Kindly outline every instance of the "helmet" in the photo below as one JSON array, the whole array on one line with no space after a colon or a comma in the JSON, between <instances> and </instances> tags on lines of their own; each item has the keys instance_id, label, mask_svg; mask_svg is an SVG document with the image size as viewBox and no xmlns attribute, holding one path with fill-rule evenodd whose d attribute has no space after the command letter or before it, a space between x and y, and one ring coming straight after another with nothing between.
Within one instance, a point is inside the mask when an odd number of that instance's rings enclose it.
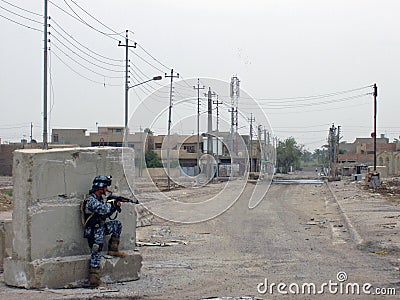
<instances>
[{"instance_id":1,"label":"helmet","mask_svg":"<svg viewBox=\"0 0 400 300\"><path fill-rule=\"evenodd\" d=\"M102 188L106 186L111 186L111 184L112 176L108 176L100 175L101 176L96 176L93 181L92 189L95 190Z\"/></svg>"}]
</instances>

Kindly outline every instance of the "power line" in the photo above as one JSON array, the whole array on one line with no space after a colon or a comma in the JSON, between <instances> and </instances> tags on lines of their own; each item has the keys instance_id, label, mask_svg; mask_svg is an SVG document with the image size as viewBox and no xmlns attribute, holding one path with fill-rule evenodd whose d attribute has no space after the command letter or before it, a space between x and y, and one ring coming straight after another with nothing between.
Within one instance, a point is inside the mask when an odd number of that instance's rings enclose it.
<instances>
[{"instance_id":1,"label":"power line","mask_svg":"<svg viewBox=\"0 0 400 300\"><path fill-rule=\"evenodd\" d=\"M349 93L373 87L373 85L368 85L370 86L366 86L358 88L350 89L336 92L326 93L328 94L323 94L308 96L287 97L281 98L262 98L242 97L239 98L243 99L251 99L263 101L284 100L296 100L294 101L285 101L288 102L299 102L311 100L324 98L329 97L331 97L342 94ZM281 103L283 102L279 102L277 103Z\"/></svg>"},{"instance_id":2,"label":"power line","mask_svg":"<svg viewBox=\"0 0 400 300\"><path fill-rule=\"evenodd\" d=\"M114 40L118 41L119 40L102 31L92 26L86 22L84 21L79 17L77 17L68 12L64 9L53 2L54 1L48 0L52 5L79 22L83 24L97 32L105 36Z\"/></svg>"},{"instance_id":3,"label":"power line","mask_svg":"<svg viewBox=\"0 0 400 300\"><path fill-rule=\"evenodd\" d=\"M94 27L85 21L68 3L64 0L65 3L69 8L75 15L75 16L68 12L66 10L49 0L52 5L53 5L62 11L76 20L80 22L94 30L106 36L115 40L119 40L111 36L114 35L122 36L121 33L116 32L115 30L108 26L103 23L80 6L74 1L72 0L70 1L73 3L89 16L108 29L114 33L115 34L110 34L102 31ZM132 51L131 51L133 54L150 66L155 69L159 71L164 73L164 70L162 70L136 53ZM169 69L167 66L157 59L152 55L142 46L140 46L141 49L155 61L161 65L165 68Z\"/></svg>"},{"instance_id":4,"label":"power line","mask_svg":"<svg viewBox=\"0 0 400 300\"><path fill-rule=\"evenodd\" d=\"M12 14L25 19L31 21L35 23L42 24L42 22L32 19L28 17L26 17L13 11L3 7L3 6L0 5L0 8Z\"/></svg>"},{"instance_id":5,"label":"power line","mask_svg":"<svg viewBox=\"0 0 400 300\"><path fill-rule=\"evenodd\" d=\"M125 36L121 35L125 32L124 31L120 33L116 32L115 30L110 27L106 25L100 21L95 17L88 12L74 1L73 0L69 0L73 3L85 13L100 24L104 26L106 28L113 32L113 34L109 34L105 33L103 34L112 35L117 35L123 37ZM66 4L70 7L67 3ZM66 2L65 0L63 1Z\"/></svg>"},{"instance_id":6,"label":"power line","mask_svg":"<svg viewBox=\"0 0 400 300\"><path fill-rule=\"evenodd\" d=\"M155 66L151 63L146 60L130 49L129 49L131 53L138 57L139 58L147 64L157 70L163 73L164 73L164 70L161 69Z\"/></svg>"},{"instance_id":7,"label":"power line","mask_svg":"<svg viewBox=\"0 0 400 300\"><path fill-rule=\"evenodd\" d=\"M26 25L11 19L5 16L0 14L0 18L1 17L19 25L27 28L33 30L43 33L43 30L42 30Z\"/></svg>"},{"instance_id":8,"label":"power line","mask_svg":"<svg viewBox=\"0 0 400 300\"><path fill-rule=\"evenodd\" d=\"M73 58L62 50L61 48L57 46L57 44L52 43L52 45L56 48L71 60L75 62L75 63L79 65L83 68L89 71L102 77L115 79L118 78L124 78L124 76L113 76L105 75L89 68L85 66L81 63L77 61L77 60Z\"/></svg>"},{"instance_id":9,"label":"power line","mask_svg":"<svg viewBox=\"0 0 400 300\"><path fill-rule=\"evenodd\" d=\"M9 5L19 9L26 12L42 17L43 17L43 15L29 10L22 8L16 5L4 0L0 0L1 1L8 4Z\"/></svg>"},{"instance_id":10,"label":"power line","mask_svg":"<svg viewBox=\"0 0 400 300\"><path fill-rule=\"evenodd\" d=\"M76 53L76 52L66 45L55 36L53 34L52 38L53 37L61 44L67 49L78 57L85 61L86 62L91 64L95 66L104 70L106 70L112 72L118 73L122 73L124 72L123 70L119 70L111 69L107 67L104 67L88 60L80 55L81 54ZM54 45L54 42L53 43Z\"/></svg>"},{"instance_id":11,"label":"power line","mask_svg":"<svg viewBox=\"0 0 400 300\"><path fill-rule=\"evenodd\" d=\"M55 23L58 27L60 29L70 38L82 47L89 51L90 52L102 58L110 60L111 61L122 62L125 60L120 59L116 59L104 56L92 50L88 47L84 45L63 29L62 26L55 21L54 18L51 18L51 21ZM52 27L52 29L62 36L62 34ZM63 35L64 39L66 38ZM70 43L72 43L71 41Z\"/></svg>"},{"instance_id":12,"label":"power line","mask_svg":"<svg viewBox=\"0 0 400 300\"><path fill-rule=\"evenodd\" d=\"M81 74L75 70L65 62L52 50L52 52L58 60L62 63L73 72L79 76L85 79L94 83L100 84L104 86L122 86L122 84L110 84L105 82L100 82L92 79L86 76Z\"/></svg>"},{"instance_id":13,"label":"power line","mask_svg":"<svg viewBox=\"0 0 400 300\"><path fill-rule=\"evenodd\" d=\"M53 27L51 27L53 31L57 32L59 35L61 37L67 42L82 53L95 60L104 64L111 66L119 67L123 67L123 65L119 64L111 63L101 60L98 58L83 50L72 42L66 38L57 30ZM52 36L72 52L74 50L72 50L61 41L57 38L57 36L53 34Z\"/></svg>"},{"instance_id":14,"label":"power line","mask_svg":"<svg viewBox=\"0 0 400 300\"><path fill-rule=\"evenodd\" d=\"M165 68L169 70L170 68L168 67L153 56L145 49L139 44L138 45L140 49L141 49L154 60L164 67Z\"/></svg>"},{"instance_id":15,"label":"power line","mask_svg":"<svg viewBox=\"0 0 400 300\"><path fill-rule=\"evenodd\" d=\"M362 103L364 104L360 104L344 106L333 108L329 108L329 110L347 109L351 107L359 107L363 105L367 105L369 103ZM287 112L278 112L280 113L274 112L270 112L267 114L272 115L270 114L275 115L290 114L294 113L299 114L300 112L298 111L291 111ZM303 113L313 112L317 112L321 111L326 112L326 109L316 109L318 110L313 110L301 111L302 114Z\"/></svg>"},{"instance_id":16,"label":"power line","mask_svg":"<svg viewBox=\"0 0 400 300\"><path fill-rule=\"evenodd\" d=\"M335 99L319 102L303 103L296 105L290 105L262 104L266 106L261 106L260 104L256 103L245 103L241 105L243 106L247 107L256 105L256 106L264 108L273 109L271 110L280 109L286 109L291 108L306 107L314 105L320 105L329 104L348 101L366 96L370 94L371 93L364 93L366 94L362 94L343 98Z\"/></svg>"}]
</instances>

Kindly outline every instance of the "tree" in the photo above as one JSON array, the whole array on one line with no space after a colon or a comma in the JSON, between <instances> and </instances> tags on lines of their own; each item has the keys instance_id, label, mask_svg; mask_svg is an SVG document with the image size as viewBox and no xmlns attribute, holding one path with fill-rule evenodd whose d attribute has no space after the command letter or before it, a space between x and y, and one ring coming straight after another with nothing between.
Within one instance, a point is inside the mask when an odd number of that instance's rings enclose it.
<instances>
[{"instance_id":1,"label":"tree","mask_svg":"<svg viewBox=\"0 0 400 300\"><path fill-rule=\"evenodd\" d=\"M298 145L296 141L293 137L289 137L283 141L278 141L277 152L277 167L280 168L281 172L286 173L289 171L291 166L295 168L299 168L300 164L300 160L302 153L302 146Z\"/></svg>"},{"instance_id":2,"label":"tree","mask_svg":"<svg viewBox=\"0 0 400 300\"><path fill-rule=\"evenodd\" d=\"M156 153L152 150L147 150L145 154L145 158L146 164L148 168L158 168L162 167L162 163L159 159Z\"/></svg>"},{"instance_id":3,"label":"tree","mask_svg":"<svg viewBox=\"0 0 400 300\"><path fill-rule=\"evenodd\" d=\"M146 132L146 150L154 150L154 146L153 131L149 128L145 128L144 131L145 134Z\"/></svg>"}]
</instances>

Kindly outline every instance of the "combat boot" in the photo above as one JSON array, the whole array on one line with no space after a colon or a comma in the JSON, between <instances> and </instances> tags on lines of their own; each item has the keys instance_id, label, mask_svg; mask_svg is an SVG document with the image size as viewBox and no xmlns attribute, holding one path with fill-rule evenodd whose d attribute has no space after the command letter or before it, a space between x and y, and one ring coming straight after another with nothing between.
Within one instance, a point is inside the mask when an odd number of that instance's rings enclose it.
<instances>
[{"instance_id":1,"label":"combat boot","mask_svg":"<svg viewBox=\"0 0 400 300\"><path fill-rule=\"evenodd\" d=\"M119 251L120 238L115 236L111 236L111 237L108 244L108 255L121 257L125 257L126 255L126 253L121 251Z\"/></svg>"},{"instance_id":2,"label":"combat boot","mask_svg":"<svg viewBox=\"0 0 400 300\"><path fill-rule=\"evenodd\" d=\"M90 287L95 288L100 287L102 284L100 277L100 268L94 268L90 267L89 272L89 277Z\"/></svg>"}]
</instances>

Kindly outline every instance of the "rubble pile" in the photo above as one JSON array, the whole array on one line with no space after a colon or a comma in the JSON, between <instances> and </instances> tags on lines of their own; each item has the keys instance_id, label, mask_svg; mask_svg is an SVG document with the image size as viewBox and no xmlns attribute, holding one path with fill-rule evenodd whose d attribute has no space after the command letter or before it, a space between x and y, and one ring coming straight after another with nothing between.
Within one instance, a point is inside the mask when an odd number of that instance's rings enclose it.
<instances>
[{"instance_id":1,"label":"rubble pile","mask_svg":"<svg viewBox=\"0 0 400 300\"><path fill-rule=\"evenodd\" d=\"M381 182L380 186L375 189L368 189L373 193L378 193L393 200L396 200L400 202L400 177L394 177L392 178L388 178Z\"/></svg>"}]
</instances>

